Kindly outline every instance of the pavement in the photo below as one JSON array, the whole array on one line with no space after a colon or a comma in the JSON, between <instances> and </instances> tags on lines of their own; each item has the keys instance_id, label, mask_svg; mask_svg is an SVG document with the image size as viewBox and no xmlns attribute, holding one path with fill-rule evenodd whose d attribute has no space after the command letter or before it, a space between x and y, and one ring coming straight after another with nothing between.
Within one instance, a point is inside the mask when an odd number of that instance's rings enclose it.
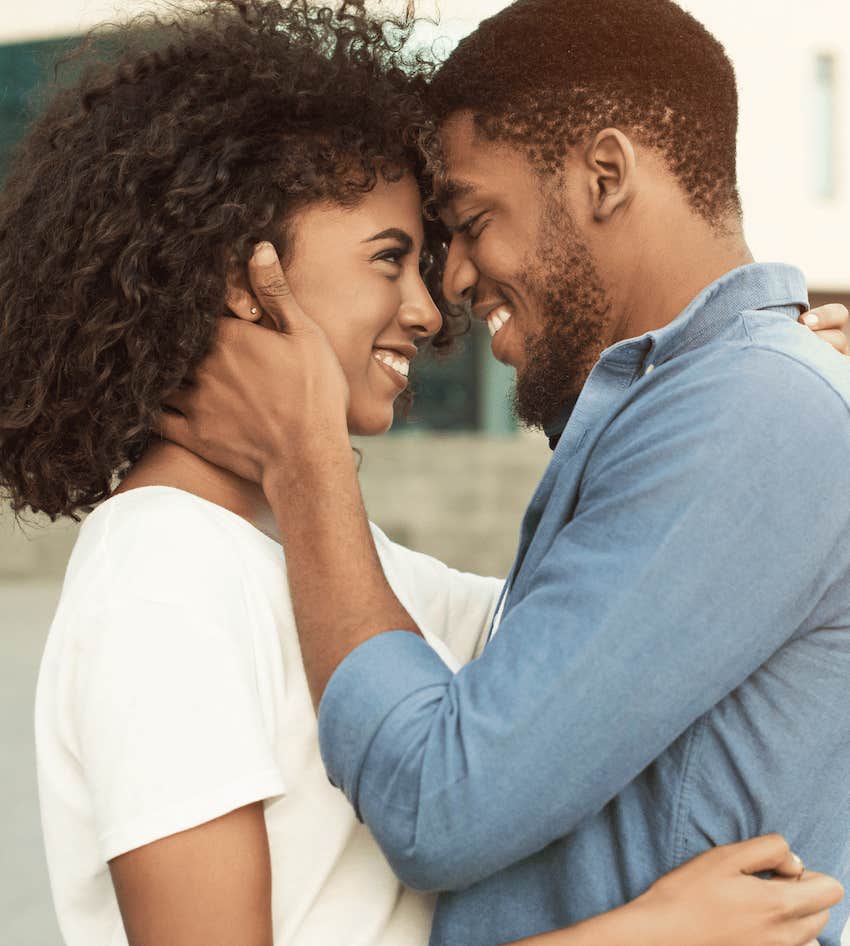
<instances>
[{"instance_id":1,"label":"pavement","mask_svg":"<svg viewBox=\"0 0 850 946\"><path fill-rule=\"evenodd\" d=\"M0 583L0 748L0 917L0 942L9 946L63 946L52 905L41 837L36 781L32 716L37 673L45 638L59 596L60 584L55 581L18 581Z\"/></svg>"}]
</instances>

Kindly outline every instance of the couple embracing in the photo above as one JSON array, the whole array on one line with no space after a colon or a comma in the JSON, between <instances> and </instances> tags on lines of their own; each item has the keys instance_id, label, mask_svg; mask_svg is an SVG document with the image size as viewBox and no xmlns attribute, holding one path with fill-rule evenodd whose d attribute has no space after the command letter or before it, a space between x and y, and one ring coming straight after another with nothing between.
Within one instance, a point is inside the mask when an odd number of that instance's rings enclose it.
<instances>
[{"instance_id":1,"label":"couple embracing","mask_svg":"<svg viewBox=\"0 0 850 946\"><path fill-rule=\"evenodd\" d=\"M850 376L839 308L809 313L803 274L787 265L754 263L744 241L735 174L737 102L733 70L718 42L670 0L520 0L485 22L436 69L415 47L411 19L381 16L354 2L338 7L220 0L148 31L127 30L125 47L55 97L22 146L1 200L0 479L14 506L63 517L87 511L38 678L36 729L42 816L54 901L68 946L424 946L636 944L838 946L847 910L839 903L850 866L850 538ZM488 322L495 357L516 369L516 414L549 436L553 458L529 504L507 581L465 575L391 542L365 517L349 435L385 433L419 346L448 347L467 314Z\"/></svg>"}]
</instances>

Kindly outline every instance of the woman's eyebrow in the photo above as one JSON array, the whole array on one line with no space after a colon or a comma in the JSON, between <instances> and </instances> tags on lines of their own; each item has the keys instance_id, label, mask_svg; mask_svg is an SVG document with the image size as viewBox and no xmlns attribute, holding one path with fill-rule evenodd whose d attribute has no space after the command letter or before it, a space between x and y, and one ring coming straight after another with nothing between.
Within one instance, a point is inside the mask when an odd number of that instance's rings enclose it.
<instances>
[{"instance_id":1,"label":"woman's eyebrow","mask_svg":"<svg viewBox=\"0 0 850 946\"><path fill-rule=\"evenodd\" d=\"M373 242L385 239L395 239L402 245L405 253L410 252L413 246L413 239L407 232L401 229L393 227L384 230L370 237L363 241L364 243Z\"/></svg>"}]
</instances>

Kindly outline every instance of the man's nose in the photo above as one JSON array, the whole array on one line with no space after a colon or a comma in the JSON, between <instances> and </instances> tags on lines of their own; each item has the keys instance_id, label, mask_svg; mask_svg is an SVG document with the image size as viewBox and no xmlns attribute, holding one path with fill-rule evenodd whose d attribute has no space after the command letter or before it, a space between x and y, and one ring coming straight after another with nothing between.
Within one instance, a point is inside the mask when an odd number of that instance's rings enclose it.
<instances>
[{"instance_id":1,"label":"man's nose","mask_svg":"<svg viewBox=\"0 0 850 946\"><path fill-rule=\"evenodd\" d=\"M473 295L479 276L478 270L463 245L464 241L454 237L450 243L443 276L443 293L447 300L456 305L460 305L468 301Z\"/></svg>"}]
</instances>

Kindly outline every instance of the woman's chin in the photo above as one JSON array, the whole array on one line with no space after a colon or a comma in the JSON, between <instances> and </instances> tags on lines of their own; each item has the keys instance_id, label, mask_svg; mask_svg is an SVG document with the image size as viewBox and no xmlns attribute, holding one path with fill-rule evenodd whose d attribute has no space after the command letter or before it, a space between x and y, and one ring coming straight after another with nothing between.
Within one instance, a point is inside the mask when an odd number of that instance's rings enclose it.
<instances>
[{"instance_id":1,"label":"woman's chin","mask_svg":"<svg viewBox=\"0 0 850 946\"><path fill-rule=\"evenodd\" d=\"M387 433L393 425L394 415L392 403L387 408L384 404L379 407L373 404L367 409L359 408L355 405L350 406L348 414L348 428L350 434L358 436L377 436Z\"/></svg>"}]
</instances>

